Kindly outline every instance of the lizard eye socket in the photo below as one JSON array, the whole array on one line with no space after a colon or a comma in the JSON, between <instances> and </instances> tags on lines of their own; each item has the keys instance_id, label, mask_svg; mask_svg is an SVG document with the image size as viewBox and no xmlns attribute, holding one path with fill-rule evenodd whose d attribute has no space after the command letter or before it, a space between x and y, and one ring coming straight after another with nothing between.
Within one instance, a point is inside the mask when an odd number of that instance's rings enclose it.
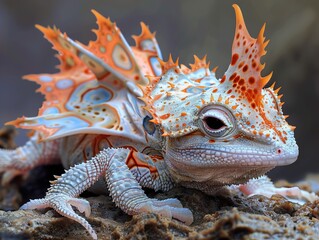
<instances>
[{"instance_id":1,"label":"lizard eye socket","mask_svg":"<svg viewBox=\"0 0 319 240\"><path fill-rule=\"evenodd\" d=\"M210 137L221 139L232 136L235 132L236 129L235 124L235 119L229 110L221 106L217 105L212 105L204 108L199 112L199 124L200 128L204 133Z\"/></svg>"}]
</instances>

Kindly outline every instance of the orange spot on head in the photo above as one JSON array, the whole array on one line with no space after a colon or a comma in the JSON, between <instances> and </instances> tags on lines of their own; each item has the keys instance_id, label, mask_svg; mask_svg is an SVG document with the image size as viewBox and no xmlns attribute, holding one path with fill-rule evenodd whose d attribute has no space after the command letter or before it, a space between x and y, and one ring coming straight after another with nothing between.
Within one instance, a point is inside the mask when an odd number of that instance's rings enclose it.
<instances>
[{"instance_id":1,"label":"orange spot on head","mask_svg":"<svg viewBox=\"0 0 319 240\"><path fill-rule=\"evenodd\" d=\"M244 79L239 79L241 80L237 83L240 85L244 85L245 81Z\"/></svg>"},{"instance_id":2,"label":"orange spot on head","mask_svg":"<svg viewBox=\"0 0 319 240\"><path fill-rule=\"evenodd\" d=\"M234 73L230 76L229 80L231 81L235 78L237 74L235 73Z\"/></svg>"},{"instance_id":3,"label":"orange spot on head","mask_svg":"<svg viewBox=\"0 0 319 240\"><path fill-rule=\"evenodd\" d=\"M224 83L226 79L226 78L225 74L222 78L220 83Z\"/></svg>"},{"instance_id":4,"label":"orange spot on head","mask_svg":"<svg viewBox=\"0 0 319 240\"><path fill-rule=\"evenodd\" d=\"M239 55L237 54L233 54L232 56L231 65L235 65L239 57Z\"/></svg>"},{"instance_id":5,"label":"orange spot on head","mask_svg":"<svg viewBox=\"0 0 319 240\"><path fill-rule=\"evenodd\" d=\"M246 65L245 65L242 70L244 71L242 72L246 72L248 70L248 66Z\"/></svg>"},{"instance_id":6,"label":"orange spot on head","mask_svg":"<svg viewBox=\"0 0 319 240\"><path fill-rule=\"evenodd\" d=\"M168 114L165 114L163 115L159 117L164 120L170 117L170 116L169 112Z\"/></svg>"},{"instance_id":7,"label":"orange spot on head","mask_svg":"<svg viewBox=\"0 0 319 240\"><path fill-rule=\"evenodd\" d=\"M248 81L250 84L254 84L255 82L255 78L254 77L250 77L248 80Z\"/></svg>"},{"instance_id":8,"label":"orange spot on head","mask_svg":"<svg viewBox=\"0 0 319 240\"><path fill-rule=\"evenodd\" d=\"M252 66L252 68L255 68L256 67L256 63L257 62L253 61Z\"/></svg>"}]
</instances>

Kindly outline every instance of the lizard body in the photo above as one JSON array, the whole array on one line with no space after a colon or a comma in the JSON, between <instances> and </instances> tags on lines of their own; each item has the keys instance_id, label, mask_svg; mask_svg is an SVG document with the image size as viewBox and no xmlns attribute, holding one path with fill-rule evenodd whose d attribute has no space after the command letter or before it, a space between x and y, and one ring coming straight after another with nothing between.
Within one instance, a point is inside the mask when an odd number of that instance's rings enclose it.
<instances>
[{"instance_id":1,"label":"lizard body","mask_svg":"<svg viewBox=\"0 0 319 240\"><path fill-rule=\"evenodd\" d=\"M200 59L195 56L195 63L189 68L170 59L164 63L154 34L142 23L142 34L134 37L137 46L130 47L115 24L94 11L99 27L95 32L98 38L86 45L72 40L55 28L38 27L59 53L59 73L29 75L24 77L40 84L40 91L47 97L37 117L23 117L9 123L21 128L32 129L37 132L25 146L10 151L0 150L0 172L5 172L2 182L8 182L13 176L27 172L36 166L61 162L68 171L54 181L43 199L32 200L24 205L22 209L54 208L57 212L82 224L96 240L97 235L85 218L75 213L72 206L89 216L90 208L88 201L77 197L84 191L99 181L105 181L114 202L124 211L130 214L145 212L155 212L165 217L174 218L189 224L193 221L192 213L181 205L177 199L158 200L147 198L141 186L166 191L178 184L199 189L210 194L224 186L234 184L243 184L277 166L291 164L297 159L298 151L293 132L294 128L287 123L281 109L281 97L273 87L264 88L271 76L262 77L261 72L264 67L259 60L265 53L264 26L256 39L251 37L247 30L239 7L234 5L236 16L236 30L232 50L231 64L221 79L217 79L214 71L210 70L205 58ZM308 195L298 189L291 190L281 189L279 194L309 199ZM250 195L256 193L255 182L247 186L241 185L240 189ZM267 183L268 195L276 193L276 189ZM97 191L107 191L101 185Z\"/></svg>"}]
</instances>

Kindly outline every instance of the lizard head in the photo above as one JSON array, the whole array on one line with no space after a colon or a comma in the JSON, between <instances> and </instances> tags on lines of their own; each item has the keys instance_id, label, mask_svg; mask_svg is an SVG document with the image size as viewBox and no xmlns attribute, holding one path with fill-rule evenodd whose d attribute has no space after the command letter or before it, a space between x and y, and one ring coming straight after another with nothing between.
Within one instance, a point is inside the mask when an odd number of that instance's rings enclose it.
<instances>
[{"instance_id":1,"label":"lizard head","mask_svg":"<svg viewBox=\"0 0 319 240\"><path fill-rule=\"evenodd\" d=\"M238 6L234 5L236 16L236 30L232 48L231 64L220 80L215 77L215 70L210 71L205 56L202 60L195 56L195 64L190 64L190 68L183 65L179 66L178 61L174 62L171 57L167 62L160 61L162 69L162 75L158 77L149 77L151 83L143 89L144 95L142 99L146 103L146 108L152 115L154 123L159 125L166 139L166 154L165 158L174 176L181 182L196 182L197 184L210 182L214 185L220 185L240 183L244 182L250 178L259 176L276 166L289 164L297 160L298 150L293 134L294 127L287 123L282 111L282 103L279 99L283 96L278 94L278 89L274 91L274 85L268 88L264 88L270 79L272 74L265 77L260 76L265 64L260 63L261 57L266 53L265 48L268 43L263 36L265 24L262 28L257 38L252 38L247 31L242 14Z\"/></svg>"}]
</instances>

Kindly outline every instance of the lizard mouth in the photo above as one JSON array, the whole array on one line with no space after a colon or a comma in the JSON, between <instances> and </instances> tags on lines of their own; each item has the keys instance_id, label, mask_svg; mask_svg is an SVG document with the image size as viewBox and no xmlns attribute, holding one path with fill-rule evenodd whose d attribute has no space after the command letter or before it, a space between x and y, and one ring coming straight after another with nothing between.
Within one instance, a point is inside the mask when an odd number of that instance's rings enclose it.
<instances>
[{"instance_id":1,"label":"lizard mouth","mask_svg":"<svg viewBox=\"0 0 319 240\"><path fill-rule=\"evenodd\" d=\"M246 152L234 150L230 152L228 151L218 150L219 151L200 148L193 148L191 149L176 149L167 153L168 158L175 162L191 166L206 167L211 167L236 166L240 167L241 166L261 167L274 166L272 167L279 166L288 165L292 163L297 160L298 154L298 149L293 152L284 151L281 147L271 152L262 152L258 150L254 149L248 150Z\"/></svg>"},{"instance_id":2,"label":"lizard mouth","mask_svg":"<svg viewBox=\"0 0 319 240\"><path fill-rule=\"evenodd\" d=\"M287 151L286 149L280 148L263 151L256 149L248 149L244 152L233 148L232 151L228 151L224 148L217 151L204 148L194 148L182 149L170 149L167 153L165 159L169 167L176 177L178 181L183 181L210 182L214 185L237 184L242 183L252 178L257 177L277 166L287 165L293 163L298 158L298 148L295 148L294 151Z\"/></svg>"}]
</instances>

